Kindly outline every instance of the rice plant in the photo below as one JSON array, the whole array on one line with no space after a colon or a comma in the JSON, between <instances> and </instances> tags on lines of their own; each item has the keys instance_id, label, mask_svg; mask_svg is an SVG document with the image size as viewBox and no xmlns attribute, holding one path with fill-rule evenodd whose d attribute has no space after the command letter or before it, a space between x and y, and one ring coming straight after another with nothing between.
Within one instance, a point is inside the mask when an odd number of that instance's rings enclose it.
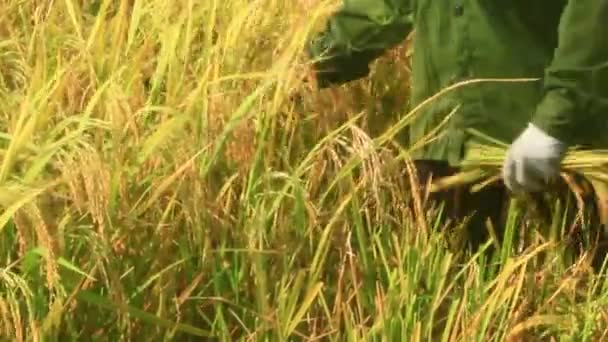
<instances>
[{"instance_id":1,"label":"rice plant","mask_svg":"<svg viewBox=\"0 0 608 342\"><path fill-rule=\"evenodd\" d=\"M310 66L302 50L308 38L335 7L336 1L230 0L95 0L29 1L7 0L0 2L0 168L0 337L9 341L269 340L487 341L548 339L585 341L606 339L608 290L602 277L589 271L585 259L568 261L562 243L535 232L531 241L518 250L514 239L524 225L525 212L514 202L508 216L507 237L495 259L487 259L483 250L467 253L450 248L448 231L439 230L441 210L409 205L423 201L424 193L413 192L406 165L409 147L394 146L393 138L417 113L407 111L410 46L400 46L374 65L370 78L337 88L318 92L307 82ZM553 218L556 230L566 230L557 210Z\"/></svg>"}]
</instances>

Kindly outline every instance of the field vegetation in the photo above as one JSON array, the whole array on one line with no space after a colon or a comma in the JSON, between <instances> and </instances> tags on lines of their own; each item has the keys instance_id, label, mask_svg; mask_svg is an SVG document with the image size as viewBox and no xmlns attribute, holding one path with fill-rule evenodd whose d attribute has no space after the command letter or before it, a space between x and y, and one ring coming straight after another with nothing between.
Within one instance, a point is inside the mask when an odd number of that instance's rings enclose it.
<instances>
[{"instance_id":1,"label":"field vegetation","mask_svg":"<svg viewBox=\"0 0 608 342\"><path fill-rule=\"evenodd\" d=\"M590 270L587 258L571 259L559 236L566 234L569 225L556 210L549 226L526 223L523 206L514 201L509 214L507 239L490 261L484 253L468 254L458 247L459 226L447 233L437 232L439 211L425 210L406 156L413 146L397 146L393 137L417 115L408 109L410 48L407 42L375 62L370 77L335 89L317 91L311 83L304 44L339 2L315 0L95 0L0 1L0 337L12 341L116 341L293 340L464 341L605 340L608 333L608 289L604 280Z\"/></svg>"}]
</instances>

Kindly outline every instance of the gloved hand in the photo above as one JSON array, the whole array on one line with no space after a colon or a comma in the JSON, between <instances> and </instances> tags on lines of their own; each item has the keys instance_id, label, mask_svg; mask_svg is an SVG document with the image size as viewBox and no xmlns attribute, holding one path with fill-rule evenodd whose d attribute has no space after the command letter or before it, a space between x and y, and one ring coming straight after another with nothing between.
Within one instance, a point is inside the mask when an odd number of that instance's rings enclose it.
<instances>
[{"instance_id":1,"label":"gloved hand","mask_svg":"<svg viewBox=\"0 0 608 342\"><path fill-rule=\"evenodd\" d=\"M511 145L507 153L503 169L503 178L506 186L513 192L535 192L542 191L547 183L551 180L559 176L561 162L564 156L566 149L566 145L558 140L550 136L532 124L529 124L527 128Z\"/></svg>"}]
</instances>

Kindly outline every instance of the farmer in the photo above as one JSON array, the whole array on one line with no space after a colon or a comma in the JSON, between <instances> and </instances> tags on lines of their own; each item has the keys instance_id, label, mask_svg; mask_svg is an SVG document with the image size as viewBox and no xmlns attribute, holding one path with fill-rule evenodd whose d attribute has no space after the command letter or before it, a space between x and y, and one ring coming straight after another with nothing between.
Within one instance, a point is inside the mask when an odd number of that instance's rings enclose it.
<instances>
[{"instance_id":1,"label":"farmer","mask_svg":"<svg viewBox=\"0 0 608 342\"><path fill-rule=\"evenodd\" d=\"M444 135L413 153L421 185L432 175L435 179L453 173L457 163L466 157L467 147L478 139L470 133L470 128L510 144L503 170L504 187L500 184L479 193L451 191L434 195L435 200L444 202L451 219L460 219L476 211L468 226L474 231L471 242L474 248L487 241L485 222L489 218L497 228L508 192L543 193L548 182L558 176L560 162L567 147L577 145L606 148L608 119L608 0L344 0L340 8L329 18L324 30L313 38L307 51L315 61L316 79L319 88L334 86L368 76L369 64L389 49L403 42L410 32L414 31L413 42L411 105L415 106L449 86L468 79L527 79L516 82L478 82L457 88L424 107L414 122L403 135L402 143L419 141L441 122L457 105L461 106L448 123Z\"/></svg>"}]
</instances>

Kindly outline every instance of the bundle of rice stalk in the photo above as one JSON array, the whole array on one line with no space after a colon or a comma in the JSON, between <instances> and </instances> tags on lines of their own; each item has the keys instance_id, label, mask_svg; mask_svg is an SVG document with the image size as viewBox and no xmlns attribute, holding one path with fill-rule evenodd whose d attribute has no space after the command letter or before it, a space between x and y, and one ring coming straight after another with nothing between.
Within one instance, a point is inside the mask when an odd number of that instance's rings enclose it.
<instances>
[{"instance_id":1,"label":"bundle of rice stalk","mask_svg":"<svg viewBox=\"0 0 608 342\"><path fill-rule=\"evenodd\" d=\"M473 143L468 149L466 158L460 163L461 171L454 175L435 180L429 191L434 192L467 185L471 186L471 191L477 191L486 186L500 180L502 176L502 168L509 145L490 138L478 132L472 132L477 136L491 143ZM561 178L571 191L578 199L589 191L582 188L580 183L574 180L582 178L592 188L598 208L601 222L608 225L608 150L598 149L585 150L578 147L573 147L568 149L561 165ZM578 203L583 206L581 199ZM553 189L549 188L548 193Z\"/></svg>"}]
</instances>

